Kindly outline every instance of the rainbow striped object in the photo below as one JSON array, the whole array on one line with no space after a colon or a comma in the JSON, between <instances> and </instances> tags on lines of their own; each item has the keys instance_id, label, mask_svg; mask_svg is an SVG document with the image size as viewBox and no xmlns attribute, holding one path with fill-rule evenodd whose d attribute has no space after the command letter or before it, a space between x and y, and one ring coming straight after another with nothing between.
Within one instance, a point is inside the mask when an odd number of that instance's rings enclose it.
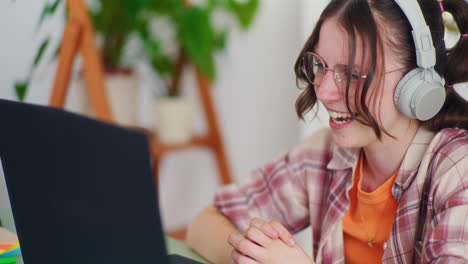
<instances>
[{"instance_id":1,"label":"rainbow striped object","mask_svg":"<svg viewBox=\"0 0 468 264\"><path fill-rule=\"evenodd\" d=\"M15 242L17 243L11 244L0 244L0 263L4 263L6 262L1 262L3 258L7 258L14 257L21 255L21 249L20 251L19 241Z\"/></svg>"}]
</instances>

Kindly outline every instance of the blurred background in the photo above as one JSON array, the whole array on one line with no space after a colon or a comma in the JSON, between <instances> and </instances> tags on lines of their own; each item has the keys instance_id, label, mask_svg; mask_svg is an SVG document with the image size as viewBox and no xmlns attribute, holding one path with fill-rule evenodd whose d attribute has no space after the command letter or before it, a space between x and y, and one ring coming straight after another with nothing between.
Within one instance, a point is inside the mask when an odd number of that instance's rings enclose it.
<instances>
[{"instance_id":1,"label":"blurred background","mask_svg":"<svg viewBox=\"0 0 468 264\"><path fill-rule=\"evenodd\" d=\"M117 86L107 91L113 113L117 121L125 125L142 127L150 131L158 131L160 138L170 144L177 144L207 131L207 121L203 113L195 77L197 71L212 83L210 88L222 138L233 181L238 182L249 175L250 171L290 149L305 137L326 124L328 119L323 110L318 113L320 120L311 121L310 115L305 122L297 120L294 107L295 100L300 91L296 86L293 68L297 56L327 0L282 1L278 0L193 0L191 8L184 8L182 0L145 0L137 1L94 0L86 2L106 72L106 88ZM65 0L5 0L0 2L0 36L1 40L0 59L0 97L45 105L49 103L57 67L57 58L67 16ZM220 183L213 152L202 148L193 148L166 154L160 161L159 184L161 211L166 231L175 230L186 225L199 211L212 203L215 192ZM82 77L83 59L79 55L74 61L65 109L92 116ZM182 129L170 131L164 139L161 131L171 123L175 116L171 112L168 124L160 107L174 101L178 97L189 104L188 132L179 133ZM8 209L9 205L4 179L0 176L0 209ZM310 233L306 232L298 235L299 242L310 252ZM179 67L182 60L187 67Z\"/></svg>"},{"instance_id":2,"label":"blurred background","mask_svg":"<svg viewBox=\"0 0 468 264\"><path fill-rule=\"evenodd\" d=\"M192 38L198 41L204 33L196 30L183 41L180 36L187 26L178 24L177 19L183 19L160 6L158 10L140 16L136 7L132 10L135 19L143 20L137 29L119 22L125 18L118 18L117 2L124 11L124 5L132 5L131 1L96 1L86 1L89 12L95 20L96 41L104 57L103 64L118 78L109 82L130 83L132 93L120 96L134 98L134 103L118 103L118 110L113 105L113 112L135 112L133 117L123 117L124 122L151 130L160 129L162 118L158 117L157 105L162 103L160 98L171 97L170 87L181 47L195 50L193 58L186 54L190 62L180 75L180 86L177 93L193 103L191 133L195 135L203 133L207 128L195 80L195 68L212 80L211 90L216 113L233 181L241 181L253 169L289 150L305 136L320 126L319 122L306 124L297 120L294 103L299 91L296 87L293 65L302 46L326 1L302 1L258 0L218 1L220 4L209 11L209 24L213 31L214 44L208 43L213 50L212 55L197 43L183 44L185 40ZM28 1L24 0L0 1L0 34L2 41L0 53L0 97L45 105L49 103L57 67L58 50L61 43L67 15L65 1L45 0ZM215 192L220 183L213 152L202 148L194 148L166 154L161 160L159 187L163 221L166 230L173 230L184 226L201 210L212 203ZM78 55L75 60L65 105L66 110L92 115L82 79L82 58ZM207 7L217 1L193 0L192 4L199 12L192 15L203 21ZM9 208L4 179L0 176L0 208ZM112 46L112 33L118 38L127 38L119 50ZM129 72L133 72L129 81L121 78ZM202 56L201 62L193 62L195 56ZM208 62L202 60L211 56L213 60ZM113 12L105 11L103 7L114 10ZM196 49L204 51L196 54Z\"/></svg>"}]
</instances>

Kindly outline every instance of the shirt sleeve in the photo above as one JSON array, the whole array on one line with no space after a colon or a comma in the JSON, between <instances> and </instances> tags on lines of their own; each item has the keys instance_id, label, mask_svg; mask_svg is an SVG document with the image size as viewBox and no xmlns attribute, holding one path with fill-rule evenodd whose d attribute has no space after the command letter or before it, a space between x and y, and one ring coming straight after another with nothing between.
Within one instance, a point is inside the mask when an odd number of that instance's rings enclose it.
<instances>
[{"instance_id":1,"label":"shirt sleeve","mask_svg":"<svg viewBox=\"0 0 468 264\"><path fill-rule=\"evenodd\" d=\"M264 219L268 221L275 220L281 223L291 233L295 233L303 229L309 225L310 219L308 192L306 181L306 174L303 166L305 162L304 157L311 156L307 154L312 152L318 156L323 156L323 151L319 145L324 145L323 141L324 132L320 135L316 135L314 141L318 141L322 144L313 144L313 142L307 142L299 146L292 151L268 163L264 166L253 171L243 184L233 184L222 187L217 194L215 198L215 205L236 227L239 231L243 232L247 229L252 218L257 217Z\"/></svg>"},{"instance_id":2,"label":"shirt sleeve","mask_svg":"<svg viewBox=\"0 0 468 264\"><path fill-rule=\"evenodd\" d=\"M458 140L451 142L447 150L436 156L434 173L437 180L433 188L432 196L434 203L435 214L428 229L423 246L422 263L468 263L468 138L465 130Z\"/></svg>"}]
</instances>

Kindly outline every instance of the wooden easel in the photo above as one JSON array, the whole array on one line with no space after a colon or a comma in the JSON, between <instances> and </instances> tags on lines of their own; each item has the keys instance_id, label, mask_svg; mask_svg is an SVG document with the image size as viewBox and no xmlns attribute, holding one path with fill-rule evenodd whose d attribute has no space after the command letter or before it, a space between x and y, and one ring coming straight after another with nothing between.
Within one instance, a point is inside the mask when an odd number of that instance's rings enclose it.
<instances>
[{"instance_id":1,"label":"wooden easel","mask_svg":"<svg viewBox=\"0 0 468 264\"><path fill-rule=\"evenodd\" d=\"M65 100L72 67L75 56L80 50L83 60L83 70L88 97L97 119L108 122L113 122L112 116L104 87L104 83L103 68L95 41L92 24L87 9L82 0L67 0L67 7L69 11L69 18L65 30L62 44L60 48L58 66L53 89L50 101L50 106L62 108L64 107ZM170 145L160 144L155 137L150 137L150 142L151 146L156 187L157 189L159 179L158 175L160 161L164 154L175 151L193 147L205 147L212 150L215 155L220 180L222 184L228 184L232 182L229 166L225 152L213 103L211 92L211 83L198 72L196 72L196 80L208 126L208 130L205 135L194 137L189 143L180 145ZM187 64L182 53L178 60L178 75ZM176 238L181 238L184 234L183 230L174 232Z\"/></svg>"},{"instance_id":2,"label":"wooden easel","mask_svg":"<svg viewBox=\"0 0 468 264\"><path fill-rule=\"evenodd\" d=\"M59 58L55 80L49 105L55 107L63 108L64 105L74 59L78 52L81 52L83 60L83 69L87 93L93 110L97 118L104 121L112 122L112 117L104 86L103 69L95 42L92 24L87 9L82 0L67 0L66 2L69 13L69 18L66 25L62 42L59 53Z\"/></svg>"}]
</instances>

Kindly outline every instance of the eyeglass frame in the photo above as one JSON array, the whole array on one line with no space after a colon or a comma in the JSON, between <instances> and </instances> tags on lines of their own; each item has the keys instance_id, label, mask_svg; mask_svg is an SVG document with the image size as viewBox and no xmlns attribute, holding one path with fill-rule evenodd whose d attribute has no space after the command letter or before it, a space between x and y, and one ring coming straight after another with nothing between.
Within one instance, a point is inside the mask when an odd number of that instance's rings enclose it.
<instances>
[{"instance_id":1,"label":"eyeglass frame","mask_svg":"<svg viewBox=\"0 0 468 264\"><path fill-rule=\"evenodd\" d=\"M336 66L339 65L345 65L343 64L336 64L333 69L329 68L327 64L323 58L321 56L314 52L306 52L302 59L302 66L303 72L306 78L309 82L311 84L315 86L319 86L321 84L317 84L311 81L309 77L305 68L305 60L304 58L309 54L314 56L318 58L324 67L325 71L324 78L326 74L326 72L331 71L333 72L333 78L335 82L335 84L340 83L343 81L337 79L337 75L335 71ZM398 69L392 70L385 72L385 74L394 72L405 69L406 68L400 68ZM368 75L362 75L358 77L361 79L366 79ZM314 75L316 75L315 72ZM315 77L314 80L315 82Z\"/></svg>"},{"instance_id":2,"label":"eyeglass frame","mask_svg":"<svg viewBox=\"0 0 468 264\"><path fill-rule=\"evenodd\" d=\"M306 52L302 59L302 66L303 72L310 84L318 86L321 85L315 83L309 78L309 74L307 72L305 62L305 57L308 55L312 55L320 60L319 62L324 66L323 68L325 71L324 78L328 71L332 71L333 73L333 78L336 84L337 83L342 83L342 80L338 80L337 77L338 76L336 71L335 70L337 65L343 65L341 64L336 64L333 69L329 68L328 65L321 56L314 52ZM367 78L367 75L361 75L360 78L363 79ZM316 76L316 73L314 73L314 76ZM313 64L312 67L314 67ZM314 80L315 82L315 77Z\"/></svg>"}]
</instances>

